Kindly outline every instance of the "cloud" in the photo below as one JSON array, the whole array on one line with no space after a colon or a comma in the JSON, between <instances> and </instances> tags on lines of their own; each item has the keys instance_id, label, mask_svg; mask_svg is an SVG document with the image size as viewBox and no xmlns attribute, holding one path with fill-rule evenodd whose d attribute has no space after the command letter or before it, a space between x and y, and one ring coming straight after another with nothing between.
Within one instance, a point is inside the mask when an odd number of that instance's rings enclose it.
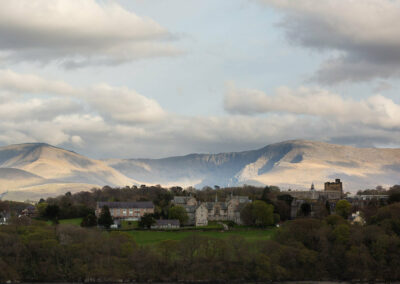
<instances>
[{"instance_id":1,"label":"cloud","mask_svg":"<svg viewBox=\"0 0 400 284\"><path fill-rule=\"evenodd\" d=\"M114 1L76 0L6 0L1 2L0 17L0 61L13 62L29 61L45 63L56 62L68 68L82 67L88 65L108 65L117 64L143 58L162 56L174 56L181 52L171 43L174 38L169 31L150 18L140 17L133 12L125 9Z\"/></svg>"},{"instance_id":2,"label":"cloud","mask_svg":"<svg viewBox=\"0 0 400 284\"><path fill-rule=\"evenodd\" d=\"M60 81L48 80L38 76L31 74L22 74L16 73L10 70L0 70L0 90L7 90L19 93L27 93L25 92L34 93L46 93L66 94L66 95L75 93L75 89L69 85L64 82Z\"/></svg>"},{"instance_id":3,"label":"cloud","mask_svg":"<svg viewBox=\"0 0 400 284\"><path fill-rule=\"evenodd\" d=\"M164 118L166 114L159 104L155 101L126 88L117 88L104 84L89 88L87 91L84 91L84 96L90 105L91 105L99 112L119 122L132 123L154 122Z\"/></svg>"},{"instance_id":4,"label":"cloud","mask_svg":"<svg viewBox=\"0 0 400 284\"><path fill-rule=\"evenodd\" d=\"M369 126L400 130L400 105L381 95L377 95L358 101L351 99L346 99L339 95L320 88L310 88L302 87L295 90L285 87L278 88L274 95L268 95L261 91L257 90L236 89L233 85L230 85L227 90L224 101L226 110L232 113L249 114L276 112L282 112L300 115L310 115L319 118L327 118L344 124L349 123L363 124Z\"/></svg>"},{"instance_id":5,"label":"cloud","mask_svg":"<svg viewBox=\"0 0 400 284\"><path fill-rule=\"evenodd\" d=\"M388 0L365 0L361 1L345 0L303 0L299 1L285 0L257 0L260 2L270 6L281 12L284 16L279 26L285 30L287 38L291 43L318 51L328 51L336 54L321 65L313 79L321 83L330 84L346 81L350 82L365 81L377 78L399 77L400 73L400 2Z\"/></svg>"},{"instance_id":6,"label":"cloud","mask_svg":"<svg viewBox=\"0 0 400 284\"><path fill-rule=\"evenodd\" d=\"M313 139L361 146L388 145L400 145L400 129L398 120L399 106L392 101L382 96L376 96L360 101L350 100L321 89L301 88L294 90L281 87L272 97L258 90L238 90L232 84L225 95L225 107L230 113L216 116L190 116L171 113L164 109L155 101L131 89L100 84L83 87L76 87L61 81L50 80L29 74L22 74L7 70L0 70L0 145L31 142L44 142L69 149L96 158L107 158L163 157L198 152L227 152L260 148L270 143L293 139Z\"/></svg>"},{"instance_id":7,"label":"cloud","mask_svg":"<svg viewBox=\"0 0 400 284\"><path fill-rule=\"evenodd\" d=\"M101 84L84 88L78 88L61 81L54 81L30 74L22 74L16 73L10 70L0 70L0 94L3 92L10 92L18 94L30 94L29 99L22 97L10 101L14 94L7 95L3 93L3 98L9 102L0 106L0 117L6 117L16 119L20 117L32 116L38 119L56 113L60 115L72 108L79 109L83 109L85 105L93 112L101 114L104 118L113 120L120 123L150 123L164 118L165 112L157 102L142 95L133 90L113 87L106 84ZM34 97L33 94L40 95L51 95L54 97Z\"/></svg>"}]
</instances>

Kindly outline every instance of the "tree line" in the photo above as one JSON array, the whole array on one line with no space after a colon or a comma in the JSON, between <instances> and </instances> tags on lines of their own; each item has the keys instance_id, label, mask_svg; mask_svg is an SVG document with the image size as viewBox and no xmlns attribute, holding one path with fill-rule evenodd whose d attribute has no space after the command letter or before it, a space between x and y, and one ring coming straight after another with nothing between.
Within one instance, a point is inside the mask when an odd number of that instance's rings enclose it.
<instances>
[{"instance_id":1,"label":"tree line","mask_svg":"<svg viewBox=\"0 0 400 284\"><path fill-rule=\"evenodd\" d=\"M106 201L152 201L155 206L155 213L153 217L157 219L167 219L175 216L177 214L171 214L170 210L173 205L171 202L174 196L187 196L191 195L201 202L206 202L215 201L216 195L219 201L225 201L230 195L241 196L248 196L252 201L261 200L272 206L276 221L277 215L279 215L279 220L284 221L290 219L290 205L293 198L289 195L280 192L278 187L273 186L262 187L248 186L221 188L217 186L214 188L206 187L200 190L191 188L185 190L181 187L164 188L160 186L147 186L143 185L139 187L135 186L119 188L114 188L107 186L100 189L94 188L90 191L80 192L72 194L68 192L67 194L40 200L37 206L39 216L48 220L54 220L76 218L80 217L91 219L97 202ZM183 221L187 218L183 216L179 220Z\"/></svg>"},{"instance_id":2,"label":"tree line","mask_svg":"<svg viewBox=\"0 0 400 284\"><path fill-rule=\"evenodd\" d=\"M0 282L13 281L35 282L40 281L56 282L101 281L186 281L194 280L212 281L282 281L327 280L394 281L400 278L400 203L394 203L377 209L375 213L367 217L365 226L354 225L337 214L320 219L312 218L301 218L285 222L277 231L271 240L247 241L238 236L225 239L200 236L195 233L180 241L166 240L155 245L141 246L136 244L131 233L111 232L64 225L46 225L46 223L25 218L16 218L8 225L0 227Z\"/></svg>"}]
</instances>

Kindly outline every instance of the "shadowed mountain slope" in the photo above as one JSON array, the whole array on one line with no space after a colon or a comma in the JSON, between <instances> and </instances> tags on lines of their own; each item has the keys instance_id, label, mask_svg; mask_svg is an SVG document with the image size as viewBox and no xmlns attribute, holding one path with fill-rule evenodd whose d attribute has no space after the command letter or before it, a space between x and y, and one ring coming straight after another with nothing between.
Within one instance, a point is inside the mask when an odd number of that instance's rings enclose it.
<instances>
[{"instance_id":1,"label":"shadowed mountain slope","mask_svg":"<svg viewBox=\"0 0 400 284\"><path fill-rule=\"evenodd\" d=\"M313 182L317 189L322 189L325 181L339 178L344 181L345 190L350 191L374 187L378 185L389 186L400 183L400 149L358 148L304 140L294 140L269 145L263 148L251 151L214 154L198 154L160 159L113 159L102 161L87 158L74 152L40 143L13 145L0 148L0 192L9 191L9 198L23 200L28 196L35 199L45 196L55 195L69 191L87 190L94 186L121 186L139 184L160 184L166 186L231 186L246 184L261 185L276 185L284 189L308 189Z\"/></svg>"},{"instance_id":2,"label":"shadowed mountain slope","mask_svg":"<svg viewBox=\"0 0 400 284\"><path fill-rule=\"evenodd\" d=\"M304 140L294 140L269 145L258 150L233 153L207 154L194 154L185 156L160 159L107 160L108 164L127 176L144 182L166 184L178 184L202 186L208 185L210 186L217 185L221 186L247 184L264 185L276 185L286 188L296 188L301 189L308 188L314 182L321 190L325 181L337 178L343 179L348 190L356 190L360 188L373 187L379 184L386 185L392 185L400 182L400 149L358 148Z\"/></svg>"}]
</instances>

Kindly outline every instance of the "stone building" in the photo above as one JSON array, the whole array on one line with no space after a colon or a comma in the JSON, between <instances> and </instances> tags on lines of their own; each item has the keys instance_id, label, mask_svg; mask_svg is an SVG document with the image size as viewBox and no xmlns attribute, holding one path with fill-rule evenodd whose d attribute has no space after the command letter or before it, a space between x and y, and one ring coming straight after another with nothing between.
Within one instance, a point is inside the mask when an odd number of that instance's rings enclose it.
<instances>
[{"instance_id":1,"label":"stone building","mask_svg":"<svg viewBox=\"0 0 400 284\"><path fill-rule=\"evenodd\" d=\"M336 179L335 182L326 182L324 188L324 190L322 191L315 190L314 184L313 183L310 189L311 190L297 191L287 191L283 192L283 193L291 195L292 197L297 199L314 200L339 200L344 198L342 181L341 183L340 179Z\"/></svg>"},{"instance_id":2,"label":"stone building","mask_svg":"<svg viewBox=\"0 0 400 284\"><path fill-rule=\"evenodd\" d=\"M165 219L163 220L156 220L156 221L152 226L151 224L151 229L164 230L180 229L180 221L175 219Z\"/></svg>"},{"instance_id":3,"label":"stone building","mask_svg":"<svg viewBox=\"0 0 400 284\"><path fill-rule=\"evenodd\" d=\"M142 202L138 201L139 202L97 202L97 204L95 212L97 217L99 217L102 209L105 206L107 206L113 219L122 219L134 221L140 220L144 214L154 214L154 206L153 202L143 201Z\"/></svg>"},{"instance_id":4,"label":"stone building","mask_svg":"<svg viewBox=\"0 0 400 284\"><path fill-rule=\"evenodd\" d=\"M370 204L375 204L381 206L383 206L388 205L389 195L385 195L381 194L383 195L357 195L350 197L346 198L352 205L354 207L358 209L362 209Z\"/></svg>"},{"instance_id":5,"label":"stone building","mask_svg":"<svg viewBox=\"0 0 400 284\"><path fill-rule=\"evenodd\" d=\"M214 202L199 202L193 197L184 197L178 196L174 197L173 204L181 206L185 208L189 218L187 225L204 226L208 225L208 221L232 221L238 224L242 223L240 216L240 212L246 204L251 202L247 196L234 196L232 195L222 202L218 201L217 195Z\"/></svg>"},{"instance_id":6,"label":"stone building","mask_svg":"<svg viewBox=\"0 0 400 284\"><path fill-rule=\"evenodd\" d=\"M286 191L281 193L290 194L294 199L291 205L291 218L295 218L300 209L302 204L307 203L311 204L312 211L314 214L314 208L321 207L321 203L324 206L329 206L330 213L331 211L332 213L335 209L336 202L344 198L343 189L343 185L340 179L337 179L333 182L326 182L324 185L324 190L322 191L315 190L314 184L312 184L310 190L298 191Z\"/></svg>"},{"instance_id":7,"label":"stone building","mask_svg":"<svg viewBox=\"0 0 400 284\"><path fill-rule=\"evenodd\" d=\"M327 192L338 192L342 193L343 191L343 185L339 178L334 181L336 182L325 182L324 187L324 191Z\"/></svg>"}]
</instances>

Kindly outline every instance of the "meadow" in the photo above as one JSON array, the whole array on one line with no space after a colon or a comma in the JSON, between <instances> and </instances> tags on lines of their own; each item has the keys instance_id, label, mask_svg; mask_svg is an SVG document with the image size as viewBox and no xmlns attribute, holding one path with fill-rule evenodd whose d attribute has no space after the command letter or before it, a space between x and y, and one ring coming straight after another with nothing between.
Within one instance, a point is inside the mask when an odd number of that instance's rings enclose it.
<instances>
[{"instance_id":1,"label":"meadow","mask_svg":"<svg viewBox=\"0 0 400 284\"><path fill-rule=\"evenodd\" d=\"M275 228L262 229L246 228L240 228L228 231L223 231L220 225L211 222L208 226L196 228L194 227L184 227L178 230L167 231L137 230L137 222L132 222L129 225L127 221L126 223L123 223L122 230L131 235L138 245L153 245L166 240L181 240L193 234L215 238L224 239L234 236L238 236L242 237L247 241L253 242L260 240L269 240L274 234L276 230ZM73 218L71 219L63 219L59 220L59 224L65 224L79 226L83 218ZM50 225L50 221L46 222Z\"/></svg>"},{"instance_id":2,"label":"meadow","mask_svg":"<svg viewBox=\"0 0 400 284\"><path fill-rule=\"evenodd\" d=\"M273 228L269 229L262 230L256 229L239 230L223 231L187 231L183 230L175 231L151 231L139 230L129 231L128 233L133 236L137 244L142 245L151 245L156 244L162 241L169 240L181 240L193 234L215 238L225 239L234 236L238 236L242 237L247 241L252 242L260 240L269 240L275 233L276 229Z\"/></svg>"}]
</instances>

